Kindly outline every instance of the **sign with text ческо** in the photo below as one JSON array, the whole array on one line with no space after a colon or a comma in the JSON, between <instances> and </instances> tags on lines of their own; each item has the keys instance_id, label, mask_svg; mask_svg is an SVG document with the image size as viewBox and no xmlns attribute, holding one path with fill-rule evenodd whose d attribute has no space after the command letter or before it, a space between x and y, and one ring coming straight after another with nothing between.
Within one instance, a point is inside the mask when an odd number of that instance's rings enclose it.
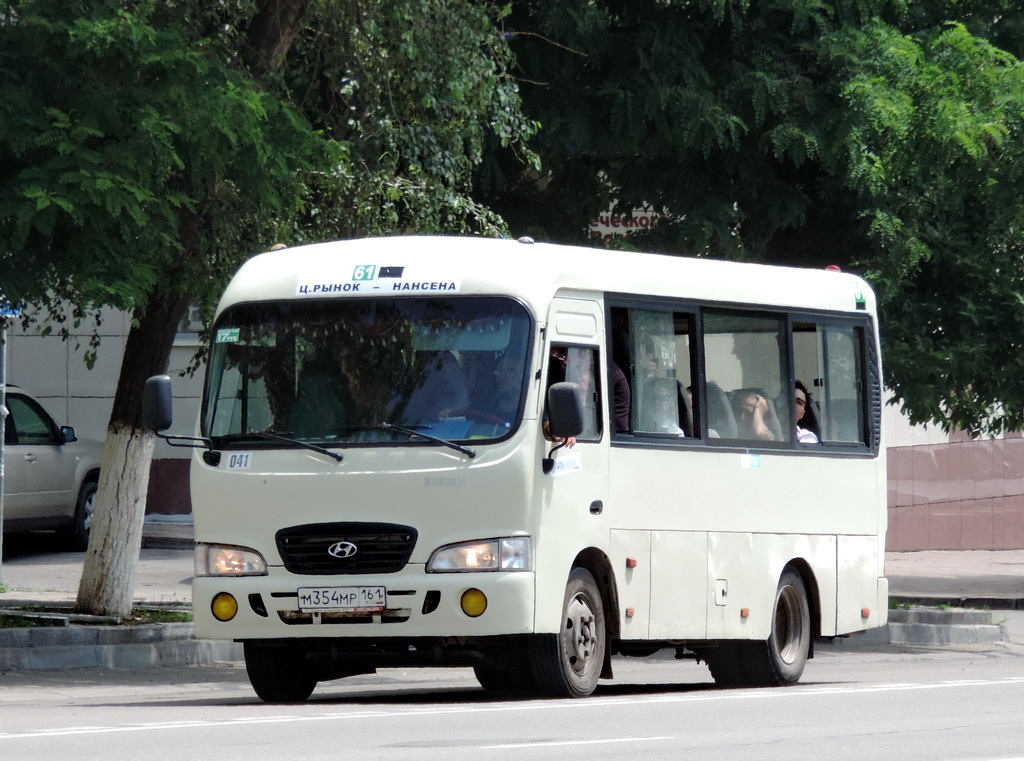
<instances>
[{"instance_id":1,"label":"sign with text \u0447\u0435\u0441\u043a\u043e","mask_svg":"<svg viewBox=\"0 0 1024 761\"><path fill-rule=\"evenodd\" d=\"M461 285L461 277L452 277L449 273L439 272L429 266L418 266L364 264L323 268L316 271L300 273L295 292L296 297L360 296L403 295L438 295L458 293Z\"/></svg>"}]
</instances>

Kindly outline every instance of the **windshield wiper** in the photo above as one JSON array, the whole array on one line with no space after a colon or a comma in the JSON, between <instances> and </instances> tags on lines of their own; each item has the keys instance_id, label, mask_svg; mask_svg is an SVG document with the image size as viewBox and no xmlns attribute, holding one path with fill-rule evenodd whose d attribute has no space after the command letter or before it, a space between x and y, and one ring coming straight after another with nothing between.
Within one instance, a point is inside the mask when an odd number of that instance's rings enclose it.
<instances>
[{"instance_id":1,"label":"windshield wiper","mask_svg":"<svg viewBox=\"0 0 1024 761\"><path fill-rule=\"evenodd\" d=\"M316 452L331 457L340 463L343 459L343 455L315 444L268 431L249 431L215 437L220 441L253 438L278 441Z\"/></svg>"},{"instance_id":2,"label":"windshield wiper","mask_svg":"<svg viewBox=\"0 0 1024 761\"><path fill-rule=\"evenodd\" d=\"M390 430L405 434L414 437L418 437L430 442L444 446L464 454L471 458L475 458L476 454L475 450L452 441L423 432L419 427L409 427L383 422L375 426L367 426L370 428L376 428L382 430Z\"/></svg>"}]
</instances>

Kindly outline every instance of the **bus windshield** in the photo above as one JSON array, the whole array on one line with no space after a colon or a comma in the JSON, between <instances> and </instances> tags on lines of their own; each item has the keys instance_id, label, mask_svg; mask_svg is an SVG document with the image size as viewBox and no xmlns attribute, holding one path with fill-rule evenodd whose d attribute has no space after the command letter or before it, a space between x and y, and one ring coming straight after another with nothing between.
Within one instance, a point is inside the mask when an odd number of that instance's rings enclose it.
<instances>
[{"instance_id":1,"label":"bus windshield","mask_svg":"<svg viewBox=\"0 0 1024 761\"><path fill-rule=\"evenodd\" d=\"M423 440L404 428L448 440L503 438L515 429L522 410L532 319L521 303L502 297L433 298L320 300L249 303L232 306L221 315L213 330L202 423L203 433L223 446L234 440L271 446L280 440L262 434L336 446Z\"/></svg>"}]
</instances>

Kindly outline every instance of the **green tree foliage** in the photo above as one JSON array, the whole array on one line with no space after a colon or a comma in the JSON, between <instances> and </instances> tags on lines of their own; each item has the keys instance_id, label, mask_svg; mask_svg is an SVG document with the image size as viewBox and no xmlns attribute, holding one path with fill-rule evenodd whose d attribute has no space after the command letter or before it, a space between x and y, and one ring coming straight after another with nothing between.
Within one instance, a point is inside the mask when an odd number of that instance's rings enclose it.
<instances>
[{"instance_id":1,"label":"green tree foliage","mask_svg":"<svg viewBox=\"0 0 1024 761\"><path fill-rule=\"evenodd\" d=\"M649 249L809 266L834 263L866 274L880 294L888 383L914 421L992 431L1024 426L1024 364L1018 336L1024 319L1020 193L1024 116L1024 23L1011 0L747 0L561 0L517 3L506 23L521 68L525 109L545 126L532 144L544 163L540 176L494 159L480 175L480 187L515 230L568 242L586 239L588 221L615 204L621 212L648 203L669 218L632 244Z\"/></svg>"},{"instance_id":2,"label":"green tree foliage","mask_svg":"<svg viewBox=\"0 0 1024 761\"><path fill-rule=\"evenodd\" d=\"M75 306L77 319L88 308L110 306L134 312L114 401L91 541L78 598L81 609L123 615L131 607L131 582L138 553L152 434L140 430L140 396L145 378L166 370L176 328L190 302L210 303L242 259L280 239L298 242L338 236L406 232L502 232L501 220L470 198L471 176L489 138L530 157L521 144L534 128L520 113L516 83L507 74L510 52L494 24L504 11L477 0L135 0L0 0L0 289L10 300ZM135 475L106 483L110 473Z\"/></svg>"},{"instance_id":3,"label":"green tree foliage","mask_svg":"<svg viewBox=\"0 0 1024 761\"><path fill-rule=\"evenodd\" d=\"M52 292L77 304L131 309L143 304L152 292L175 290L189 296L240 251L261 247L278 219L296 205L298 171L316 156L317 145L297 113L283 100L268 93L228 59L212 53L209 41L194 39L185 26L161 17L162 3L53 3L6 2L0 57L3 86L0 107L0 225L3 234L4 286L11 298L41 302Z\"/></svg>"},{"instance_id":4,"label":"green tree foliage","mask_svg":"<svg viewBox=\"0 0 1024 761\"><path fill-rule=\"evenodd\" d=\"M295 239L338 238L391 233L397 231L505 234L503 221L471 198L473 170L481 160L487 139L508 149L512 161L525 165L534 160L521 144L536 128L520 113L517 83L506 73L512 64L511 51L494 24L502 12L466 0L401 0L321 5L300 34L291 53L295 63L283 72L283 81L310 122L339 147L346 161L310 177L308 202L294 232Z\"/></svg>"}]
</instances>

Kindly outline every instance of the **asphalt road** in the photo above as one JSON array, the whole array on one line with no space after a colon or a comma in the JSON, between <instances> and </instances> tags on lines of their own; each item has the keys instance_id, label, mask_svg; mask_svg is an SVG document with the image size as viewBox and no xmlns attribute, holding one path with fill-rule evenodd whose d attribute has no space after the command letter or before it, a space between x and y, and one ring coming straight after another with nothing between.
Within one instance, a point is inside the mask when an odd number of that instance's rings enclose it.
<instances>
[{"instance_id":1,"label":"asphalt road","mask_svg":"<svg viewBox=\"0 0 1024 761\"><path fill-rule=\"evenodd\" d=\"M84 759L179 759L219 761L240 755L248 761L291 759L360 759L403 760L504 759L551 761L558 759L768 759L840 761L898 757L903 761L1005 761L1024 758L1024 652L997 646L909 654L835 649L822 652L808 666L803 683L793 688L723 690L712 685L702 665L665 659L618 659L618 677L587 700L496 699L481 690L468 669L392 670L320 685L309 702L297 705L266 705L255 699L240 666L169 669L9 673L0 677L0 757L7 761L53 757Z\"/></svg>"}]
</instances>

